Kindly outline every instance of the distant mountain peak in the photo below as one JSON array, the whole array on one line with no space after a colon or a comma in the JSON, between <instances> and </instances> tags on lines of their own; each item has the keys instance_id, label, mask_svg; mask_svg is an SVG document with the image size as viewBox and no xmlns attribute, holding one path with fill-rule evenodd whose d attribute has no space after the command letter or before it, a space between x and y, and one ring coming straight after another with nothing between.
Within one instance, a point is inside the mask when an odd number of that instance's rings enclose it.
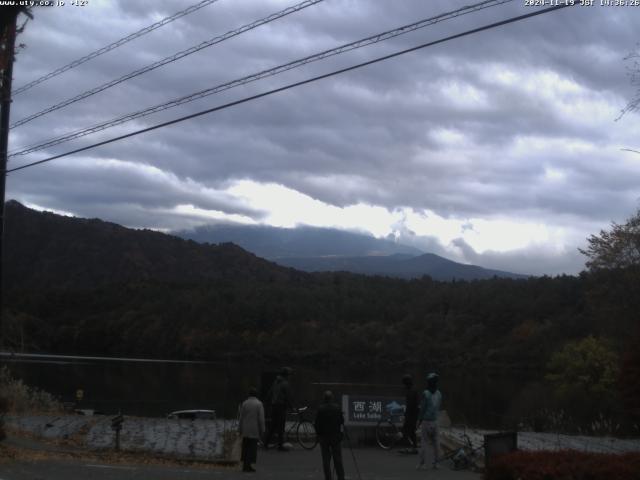
<instances>
[{"instance_id":1,"label":"distant mountain peak","mask_svg":"<svg viewBox=\"0 0 640 480\"><path fill-rule=\"evenodd\" d=\"M217 243L228 241L235 243L261 257L274 260L279 258L300 257L385 256L398 253L414 256L424 254L419 249L401 244L385 239L379 239L369 235L330 228L303 226L296 228L285 228L259 225L216 224L198 227L194 229L175 232L176 235L202 243Z\"/></svg>"},{"instance_id":2,"label":"distant mountain peak","mask_svg":"<svg viewBox=\"0 0 640 480\"><path fill-rule=\"evenodd\" d=\"M378 239L371 236L334 229L304 226L297 229L288 229L266 226L246 226L235 224L219 224L200 227L190 231L176 232L179 236L200 242L217 243L224 241L231 241L261 257L267 258L279 264L310 272L319 271L347 271L355 273L405 278L415 278L428 275L437 280L463 279L468 280L483 279L495 277L527 278L522 275L458 263L432 253L426 253L415 248L403 245L388 239Z\"/></svg>"},{"instance_id":3,"label":"distant mountain peak","mask_svg":"<svg viewBox=\"0 0 640 480\"><path fill-rule=\"evenodd\" d=\"M287 258L275 259L276 263L307 272L334 271L346 271L359 274L384 276L408 279L417 278L428 276L435 280L445 281L458 280L474 280L489 279L494 277L503 278L524 279L528 276L508 272L488 269L474 265L469 265L458 263L431 253L418 256L413 256L398 254L381 257L366 256L330 258L325 257Z\"/></svg>"},{"instance_id":4,"label":"distant mountain peak","mask_svg":"<svg viewBox=\"0 0 640 480\"><path fill-rule=\"evenodd\" d=\"M391 241L334 229L307 227L299 229L283 229L274 227L227 225L197 229L189 233L179 232L183 238L149 230L135 230L102 220L71 217L30 209L11 199L6 204L6 227L7 275L16 284L35 286L41 284L86 286L151 279L182 282L195 282L205 279L236 278L271 278L304 274L285 267L308 272L323 271L343 271L368 275L379 275L409 279L427 275L436 280L475 280L495 277L527 278L523 275L457 263L432 253L427 253Z\"/></svg>"}]
</instances>

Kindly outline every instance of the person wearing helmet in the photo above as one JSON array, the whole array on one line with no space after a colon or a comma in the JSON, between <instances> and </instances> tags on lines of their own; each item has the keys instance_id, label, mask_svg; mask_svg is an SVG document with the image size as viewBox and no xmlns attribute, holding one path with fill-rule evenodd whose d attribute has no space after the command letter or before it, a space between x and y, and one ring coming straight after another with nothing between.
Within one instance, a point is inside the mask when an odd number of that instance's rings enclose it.
<instances>
[{"instance_id":1,"label":"person wearing helmet","mask_svg":"<svg viewBox=\"0 0 640 480\"><path fill-rule=\"evenodd\" d=\"M276 378L270 390L269 397L271 408L271 423L265 436L264 447L268 449L273 434L276 433L278 440L278 450L285 451L284 444L284 433L287 409L293 409L293 403L291 389L288 379L292 372L292 368L284 367Z\"/></svg>"},{"instance_id":2,"label":"person wearing helmet","mask_svg":"<svg viewBox=\"0 0 640 480\"><path fill-rule=\"evenodd\" d=\"M417 453L416 444L417 446L416 429L418 416L420 397L418 391L414 388L414 384L412 376L406 373L402 378L402 382L405 388L406 393L405 398L405 411L403 429L403 436L409 443L408 448L403 452L413 454Z\"/></svg>"},{"instance_id":3,"label":"person wearing helmet","mask_svg":"<svg viewBox=\"0 0 640 480\"><path fill-rule=\"evenodd\" d=\"M418 469L426 469L428 464L431 464L432 468L436 470L439 457L439 434L437 422L438 416L442 401L442 396L438 388L438 382L439 376L435 373L430 373L427 377L427 389L422 393L420 411L418 417L418 424L421 428L421 438L422 442L420 450Z\"/></svg>"}]
</instances>

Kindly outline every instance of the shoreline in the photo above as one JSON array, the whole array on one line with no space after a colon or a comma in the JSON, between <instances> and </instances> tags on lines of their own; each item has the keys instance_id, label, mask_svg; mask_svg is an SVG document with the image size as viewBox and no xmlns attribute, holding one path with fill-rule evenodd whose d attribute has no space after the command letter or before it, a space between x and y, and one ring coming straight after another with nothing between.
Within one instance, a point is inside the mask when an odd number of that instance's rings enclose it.
<instances>
[{"instance_id":1,"label":"shoreline","mask_svg":"<svg viewBox=\"0 0 640 480\"><path fill-rule=\"evenodd\" d=\"M225 446L225 433L235 430L236 421L232 419L202 420L170 420L162 418L125 417L121 437L121 450L127 452L141 452L193 460L224 461L227 450ZM115 446L115 436L111 426L111 416L50 415L6 415L5 425L8 432L17 435L24 435L73 447L98 452L112 451ZM518 449L532 451L542 451L573 450L602 453L623 453L640 451L640 438L620 438L608 436L594 436L518 431L517 436ZM468 436L473 448L477 448L481 453L485 435L498 433L498 430L478 429L440 426L443 440L455 446L464 444L464 435Z\"/></svg>"}]
</instances>

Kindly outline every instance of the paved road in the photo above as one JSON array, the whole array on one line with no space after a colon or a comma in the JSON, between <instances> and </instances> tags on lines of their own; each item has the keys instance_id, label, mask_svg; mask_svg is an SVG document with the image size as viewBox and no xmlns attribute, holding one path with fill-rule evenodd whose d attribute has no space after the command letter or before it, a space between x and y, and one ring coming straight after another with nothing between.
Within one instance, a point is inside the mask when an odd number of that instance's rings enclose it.
<instances>
[{"instance_id":1,"label":"paved road","mask_svg":"<svg viewBox=\"0 0 640 480\"><path fill-rule=\"evenodd\" d=\"M290 452L258 451L257 474L242 473L236 469L221 467L202 468L181 466L135 465L109 465L98 461L64 460L49 460L0 464L0 480L82 480L86 479L99 480L157 480L240 479L323 480L320 452L318 448L312 451L295 450ZM453 480L480 480L483 476L467 471L453 471L448 464L436 471L415 471L417 457L371 448L360 448L353 451L360 471L360 479L365 480L410 480L414 479ZM346 447L343 451L347 479L360 480L350 451Z\"/></svg>"}]
</instances>

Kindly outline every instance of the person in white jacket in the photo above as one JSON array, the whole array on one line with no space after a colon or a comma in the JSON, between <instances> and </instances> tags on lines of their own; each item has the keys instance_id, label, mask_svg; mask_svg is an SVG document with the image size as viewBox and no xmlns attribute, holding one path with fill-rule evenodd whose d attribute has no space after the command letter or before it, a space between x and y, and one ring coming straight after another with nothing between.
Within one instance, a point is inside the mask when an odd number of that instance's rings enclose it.
<instances>
[{"instance_id":1,"label":"person in white jacket","mask_svg":"<svg viewBox=\"0 0 640 480\"><path fill-rule=\"evenodd\" d=\"M258 440L263 436L265 429L265 417L263 404L257 397L257 390L254 388L249 388L248 397L241 405L239 409L239 424L238 429L242 439L241 459L243 463L243 472L253 472L257 471L251 466L257 462L257 450Z\"/></svg>"}]
</instances>

